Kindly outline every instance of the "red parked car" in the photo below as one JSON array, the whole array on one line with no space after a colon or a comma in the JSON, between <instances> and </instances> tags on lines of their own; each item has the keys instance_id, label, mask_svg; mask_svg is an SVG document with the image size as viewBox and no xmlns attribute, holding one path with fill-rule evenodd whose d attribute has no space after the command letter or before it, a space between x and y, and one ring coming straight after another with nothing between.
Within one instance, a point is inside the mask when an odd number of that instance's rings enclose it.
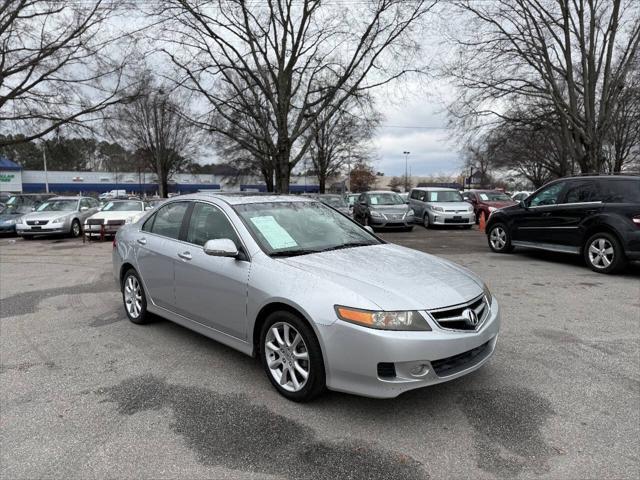
<instances>
[{"instance_id":1,"label":"red parked car","mask_svg":"<svg viewBox=\"0 0 640 480\"><path fill-rule=\"evenodd\" d=\"M474 210L476 219L476 223L478 223L481 215L485 215L485 220L489 218L490 213L500 208L501 208L518 204L503 192L495 190L470 190L462 193L463 198L474 206Z\"/></svg>"}]
</instances>

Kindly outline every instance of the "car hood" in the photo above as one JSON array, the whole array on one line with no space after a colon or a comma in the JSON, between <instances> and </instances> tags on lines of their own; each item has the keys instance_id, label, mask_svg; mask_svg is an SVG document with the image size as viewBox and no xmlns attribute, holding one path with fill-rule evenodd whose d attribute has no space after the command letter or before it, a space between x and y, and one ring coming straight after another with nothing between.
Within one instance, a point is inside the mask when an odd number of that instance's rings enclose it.
<instances>
[{"instance_id":1,"label":"car hood","mask_svg":"<svg viewBox=\"0 0 640 480\"><path fill-rule=\"evenodd\" d=\"M342 288L346 288L378 305L381 310L421 310L445 307L465 302L481 294L483 290L482 281L469 271L451 262L422 252L392 244L383 244L366 247L359 247L280 259L278 261L329 281Z\"/></svg>"},{"instance_id":2,"label":"car hood","mask_svg":"<svg viewBox=\"0 0 640 480\"><path fill-rule=\"evenodd\" d=\"M46 211L44 212L32 212L23 216L24 220L50 220L58 218L70 216L76 213L75 211Z\"/></svg>"},{"instance_id":3,"label":"car hood","mask_svg":"<svg viewBox=\"0 0 640 480\"><path fill-rule=\"evenodd\" d=\"M91 219L116 220L125 220L132 217L134 222L146 212L140 211L100 211L89 217Z\"/></svg>"},{"instance_id":4,"label":"car hood","mask_svg":"<svg viewBox=\"0 0 640 480\"><path fill-rule=\"evenodd\" d=\"M12 211L10 212L4 212L0 213L0 222L8 220L14 220L26 214L23 212Z\"/></svg>"}]
</instances>

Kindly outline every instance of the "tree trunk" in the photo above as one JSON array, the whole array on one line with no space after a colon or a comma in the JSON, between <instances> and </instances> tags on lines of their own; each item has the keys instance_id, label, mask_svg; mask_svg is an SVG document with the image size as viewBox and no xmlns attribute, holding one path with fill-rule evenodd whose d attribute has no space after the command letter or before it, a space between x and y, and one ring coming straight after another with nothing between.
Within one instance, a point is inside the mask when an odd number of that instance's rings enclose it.
<instances>
[{"instance_id":1,"label":"tree trunk","mask_svg":"<svg viewBox=\"0 0 640 480\"><path fill-rule=\"evenodd\" d=\"M291 169L290 160L291 147L288 139L284 140L278 140L278 152L274 159L276 179L275 190L276 193L285 194L289 194L290 178L290 173Z\"/></svg>"},{"instance_id":2,"label":"tree trunk","mask_svg":"<svg viewBox=\"0 0 640 480\"><path fill-rule=\"evenodd\" d=\"M320 194L324 194L326 190L326 175L324 174L320 174L318 175L319 185L319 192Z\"/></svg>"}]
</instances>

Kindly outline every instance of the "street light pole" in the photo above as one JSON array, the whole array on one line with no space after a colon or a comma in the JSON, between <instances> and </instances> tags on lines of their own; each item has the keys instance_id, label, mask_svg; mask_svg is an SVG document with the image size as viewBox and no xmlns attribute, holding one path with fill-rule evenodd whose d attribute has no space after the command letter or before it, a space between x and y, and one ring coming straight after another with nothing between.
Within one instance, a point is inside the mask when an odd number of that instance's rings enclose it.
<instances>
[{"instance_id":1,"label":"street light pole","mask_svg":"<svg viewBox=\"0 0 640 480\"><path fill-rule=\"evenodd\" d=\"M411 152L407 151L402 152L405 156L405 182L404 188L406 193L408 190L408 156L409 156Z\"/></svg>"}]
</instances>

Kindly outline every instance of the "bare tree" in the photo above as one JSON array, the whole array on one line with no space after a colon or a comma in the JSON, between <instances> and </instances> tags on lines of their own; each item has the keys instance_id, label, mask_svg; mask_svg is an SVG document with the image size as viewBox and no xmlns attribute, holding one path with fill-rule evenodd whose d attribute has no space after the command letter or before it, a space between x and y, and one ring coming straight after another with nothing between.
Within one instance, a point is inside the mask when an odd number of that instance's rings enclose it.
<instances>
[{"instance_id":1,"label":"bare tree","mask_svg":"<svg viewBox=\"0 0 640 480\"><path fill-rule=\"evenodd\" d=\"M389 82L417 69L419 45L412 36L436 0L373 0L364 2L324 4L321 0L266 0L262 3L242 0L218 0L211 2L192 0L173 0L160 13L168 20L162 30L170 34L164 49L183 75L183 85L199 93L212 110L243 132L243 138L258 137L267 144L269 158L273 159L277 192L288 192L290 171L306 154L314 137L307 134L321 115L331 116L354 94ZM233 139L236 135L222 123L207 126ZM250 116L251 122L238 121L243 116ZM227 91L233 92L232 103Z\"/></svg>"},{"instance_id":2,"label":"bare tree","mask_svg":"<svg viewBox=\"0 0 640 480\"><path fill-rule=\"evenodd\" d=\"M339 173L347 163L366 162L370 159L371 154L368 142L372 137L380 120L380 116L373 108L373 102L369 96L359 97L354 96L344 104L342 108L336 111L329 117L329 111L322 112L314 122L309 133L313 137L308 152L314 171L318 178L320 193L325 193L327 179Z\"/></svg>"},{"instance_id":3,"label":"bare tree","mask_svg":"<svg viewBox=\"0 0 640 480\"><path fill-rule=\"evenodd\" d=\"M156 85L147 77L144 81L144 88L134 101L120 105L110 122L110 129L113 135L122 139L144 162L150 170L157 175L160 196L168 197L168 182L174 174L186 168L201 145L201 130L188 119L189 101L174 92L166 91Z\"/></svg>"},{"instance_id":4,"label":"bare tree","mask_svg":"<svg viewBox=\"0 0 640 480\"><path fill-rule=\"evenodd\" d=\"M0 0L0 123L5 131L21 132L22 136L4 137L3 142L29 141L43 136L65 125L82 125L95 118L98 113L123 99L123 92L135 84L126 82L123 72L129 58L126 48L116 42L122 38L113 26L107 30L104 25L115 13L118 1L112 0L88 0L67 2L42 0Z\"/></svg>"},{"instance_id":5,"label":"bare tree","mask_svg":"<svg viewBox=\"0 0 640 480\"><path fill-rule=\"evenodd\" d=\"M462 118L496 117L513 121L504 105L521 105L542 102L553 107L562 141L568 153L582 172L597 172L603 169L603 145L615 122L615 113L622 99L623 88L632 63L637 58L640 42L640 4L634 0L501 0L485 1L462 0L454 2L468 18L463 32L455 32L459 48L457 62L448 70L461 88L455 111Z\"/></svg>"},{"instance_id":6,"label":"bare tree","mask_svg":"<svg viewBox=\"0 0 640 480\"><path fill-rule=\"evenodd\" d=\"M370 190L371 186L375 184L376 180L376 175L374 169L367 163L363 161L358 161L351 170L349 182L351 192L365 192Z\"/></svg>"}]
</instances>

